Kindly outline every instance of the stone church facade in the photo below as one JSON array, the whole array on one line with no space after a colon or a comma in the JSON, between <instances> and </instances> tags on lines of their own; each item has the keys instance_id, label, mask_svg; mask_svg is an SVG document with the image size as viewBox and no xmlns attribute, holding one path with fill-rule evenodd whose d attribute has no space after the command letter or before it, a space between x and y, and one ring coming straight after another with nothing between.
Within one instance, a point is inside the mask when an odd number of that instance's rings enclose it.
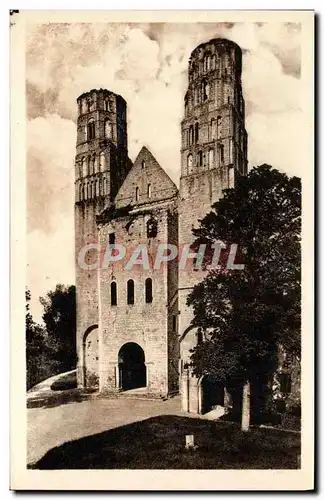
<instances>
[{"instance_id":1,"label":"stone church facade","mask_svg":"<svg viewBox=\"0 0 324 500\"><path fill-rule=\"evenodd\" d=\"M98 387L102 393L139 388L152 395L165 397L178 392L186 393L184 408L189 411L201 411L201 382L192 377L187 367L191 348L199 341L196 330L191 327L192 311L186 306L186 299L193 286L204 278L204 272L195 270L193 264L181 269L177 258L164 263L156 270L153 265L160 245L173 245L180 249L193 242L192 229L222 195L222 190L234 185L236 177L247 173L247 134L245 128L245 108L241 81L242 59L241 49L234 42L223 39L214 39L200 45L192 52L189 62L187 91L184 97L184 115L181 125L181 175L178 189L149 150L144 145L133 164L128 158L127 143L127 104L123 98L107 90L93 90L78 97L77 142L75 168L75 240L76 262L78 378L78 387ZM141 244L146 249L149 265L145 266L138 264L128 269L124 261L112 260L103 266L107 244L111 249L121 245L129 255ZM88 266L79 266L80 252ZM218 404L224 404L224 390Z\"/></svg>"}]
</instances>

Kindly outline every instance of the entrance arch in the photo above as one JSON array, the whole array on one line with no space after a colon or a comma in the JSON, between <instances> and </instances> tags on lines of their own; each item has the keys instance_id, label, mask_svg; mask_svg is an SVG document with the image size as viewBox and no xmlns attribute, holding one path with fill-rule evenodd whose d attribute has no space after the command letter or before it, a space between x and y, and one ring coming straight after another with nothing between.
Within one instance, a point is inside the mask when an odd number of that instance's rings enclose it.
<instances>
[{"instance_id":1,"label":"entrance arch","mask_svg":"<svg viewBox=\"0 0 324 500\"><path fill-rule=\"evenodd\" d=\"M216 406L224 406L224 386L221 382L220 384L212 375L208 374L204 375L200 382L201 392L201 411L203 414L208 412L212 410Z\"/></svg>"},{"instance_id":2,"label":"entrance arch","mask_svg":"<svg viewBox=\"0 0 324 500\"><path fill-rule=\"evenodd\" d=\"M142 387L146 387L146 370L144 350L136 343L132 342L128 342L121 347L118 354L119 380L119 388L123 390L128 390Z\"/></svg>"},{"instance_id":3,"label":"entrance arch","mask_svg":"<svg viewBox=\"0 0 324 500\"><path fill-rule=\"evenodd\" d=\"M84 386L90 388L97 388L99 385L99 346L98 325L93 325L87 329L83 337L84 373Z\"/></svg>"}]
</instances>

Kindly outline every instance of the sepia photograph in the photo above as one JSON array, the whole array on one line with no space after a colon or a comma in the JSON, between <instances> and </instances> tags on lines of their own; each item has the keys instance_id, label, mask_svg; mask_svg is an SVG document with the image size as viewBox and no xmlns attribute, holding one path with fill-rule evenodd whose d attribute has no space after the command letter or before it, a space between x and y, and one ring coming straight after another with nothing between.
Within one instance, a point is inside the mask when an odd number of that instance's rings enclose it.
<instances>
[{"instance_id":1,"label":"sepia photograph","mask_svg":"<svg viewBox=\"0 0 324 500\"><path fill-rule=\"evenodd\" d=\"M11 52L11 131L12 179L22 179L12 199L12 291L19 290L13 301L12 350L15 373L12 377L11 469L12 489L228 489L312 489L314 472L313 423L313 195L314 182L313 131L314 13L310 11L136 11L11 11L10 16Z\"/></svg>"}]
</instances>

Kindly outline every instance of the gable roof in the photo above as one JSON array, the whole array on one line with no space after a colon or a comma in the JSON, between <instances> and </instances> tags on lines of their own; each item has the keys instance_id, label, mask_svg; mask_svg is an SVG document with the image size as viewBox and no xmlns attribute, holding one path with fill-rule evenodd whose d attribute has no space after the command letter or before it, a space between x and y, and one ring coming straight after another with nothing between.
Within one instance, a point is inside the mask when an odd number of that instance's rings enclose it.
<instances>
[{"instance_id":1,"label":"gable roof","mask_svg":"<svg viewBox=\"0 0 324 500\"><path fill-rule=\"evenodd\" d=\"M119 190L115 200L115 204L117 208L129 206L135 206L147 203L151 203L168 199L174 196L178 193L178 189L174 183L159 164L147 147L143 146L127 176Z\"/></svg>"}]
</instances>

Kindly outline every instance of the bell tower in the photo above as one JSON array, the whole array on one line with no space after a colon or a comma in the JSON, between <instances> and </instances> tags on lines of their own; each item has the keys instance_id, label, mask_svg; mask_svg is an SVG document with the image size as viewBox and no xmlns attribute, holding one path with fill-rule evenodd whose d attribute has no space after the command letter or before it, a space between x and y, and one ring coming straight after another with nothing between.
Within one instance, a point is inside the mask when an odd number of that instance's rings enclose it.
<instances>
[{"instance_id":1,"label":"bell tower","mask_svg":"<svg viewBox=\"0 0 324 500\"><path fill-rule=\"evenodd\" d=\"M80 264L80 256L84 247L89 244L96 244L98 240L96 217L105 208L109 207L113 203L118 190L125 178L130 166L128 158L127 145L127 129L126 102L122 97L104 89L90 91L81 95L77 100L78 109L76 154L75 161L75 245L77 328L78 374L78 386L83 386L85 379L83 353L83 346L86 331L92 331L93 339L98 339L96 332L98 325L98 302L97 269L85 269ZM94 251L87 253L84 259L86 264L93 264L98 254ZM94 354L94 361L98 357ZM93 344L99 341L93 340Z\"/></svg>"},{"instance_id":2,"label":"bell tower","mask_svg":"<svg viewBox=\"0 0 324 500\"><path fill-rule=\"evenodd\" d=\"M184 117L181 123L181 171L179 197L179 246L193 243L192 227L198 227L198 220L202 218L210 211L211 207L222 195L223 190L234 186L237 176L247 174L247 134L245 128L245 105L241 85L242 55L240 47L232 41L219 38L202 44L194 49L189 60L188 85L184 105ZM196 271L189 265L183 270L179 270L179 300L180 306L179 331L180 335L190 326L191 314L186 305L186 297L191 288L205 277L203 271Z\"/></svg>"}]
</instances>

